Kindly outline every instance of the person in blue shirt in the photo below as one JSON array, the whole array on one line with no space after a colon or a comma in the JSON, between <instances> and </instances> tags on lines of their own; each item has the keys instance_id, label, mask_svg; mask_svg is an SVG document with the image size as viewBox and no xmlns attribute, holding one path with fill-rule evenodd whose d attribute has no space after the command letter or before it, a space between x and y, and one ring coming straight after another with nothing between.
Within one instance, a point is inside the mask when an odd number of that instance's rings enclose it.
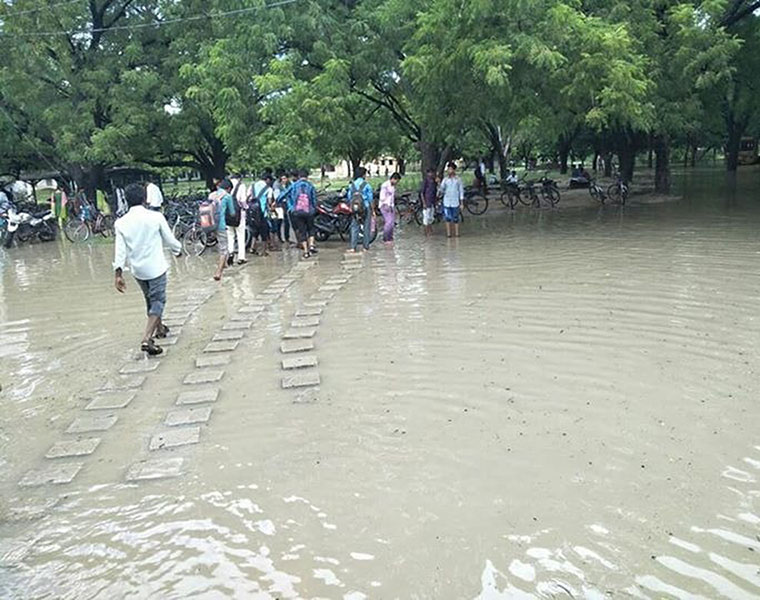
<instances>
[{"instance_id":1,"label":"person in blue shirt","mask_svg":"<svg viewBox=\"0 0 760 600\"><path fill-rule=\"evenodd\" d=\"M216 234L217 242L217 249L219 256L219 261L217 269L213 277L215 281L220 281L222 277L222 273L227 263L228 255L228 243L226 218L228 213L234 213L236 209L231 193L233 186L229 179L225 178L218 184L217 190L213 195L213 200L216 206L216 212L217 230Z\"/></svg>"},{"instance_id":2,"label":"person in blue shirt","mask_svg":"<svg viewBox=\"0 0 760 600\"><path fill-rule=\"evenodd\" d=\"M373 192L371 186L365 179L366 173L366 169L362 167L358 167L355 172L356 178L351 184L348 189L348 200L350 204L354 193L360 193L363 199L364 207L364 215L354 215L351 222L350 237L350 252L355 252L358 245L358 241L360 230L363 235L363 248L365 252L369 250L371 235L371 229L374 210L373 204L374 200Z\"/></svg>"},{"instance_id":3,"label":"person in blue shirt","mask_svg":"<svg viewBox=\"0 0 760 600\"><path fill-rule=\"evenodd\" d=\"M307 259L313 254L317 253L314 240L315 233L314 216L316 212L317 197L316 190L309 180L307 170L301 170L297 181L292 184L290 194L287 201L287 208L292 226L296 233L297 240L303 251L302 258Z\"/></svg>"}]
</instances>

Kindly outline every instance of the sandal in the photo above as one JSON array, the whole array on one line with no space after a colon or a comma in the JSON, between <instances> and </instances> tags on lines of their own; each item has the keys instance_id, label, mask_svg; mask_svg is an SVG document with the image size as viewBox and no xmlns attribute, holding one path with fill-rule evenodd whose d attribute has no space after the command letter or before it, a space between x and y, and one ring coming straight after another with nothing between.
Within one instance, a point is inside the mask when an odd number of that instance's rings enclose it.
<instances>
[{"instance_id":1,"label":"sandal","mask_svg":"<svg viewBox=\"0 0 760 600\"><path fill-rule=\"evenodd\" d=\"M162 324L156 331L155 336L157 338L162 339L167 337L170 331L170 328Z\"/></svg>"},{"instance_id":2,"label":"sandal","mask_svg":"<svg viewBox=\"0 0 760 600\"><path fill-rule=\"evenodd\" d=\"M141 347L141 351L146 352L150 356L154 356L159 355L164 352L162 347L156 345L153 339L150 339L146 342L142 342Z\"/></svg>"},{"instance_id":3,"label":"sandal","mask_svg":"<svg viewBox=\"0 0 760 600\"><path fill-rule=\"evenodd\" d=\"M317 248L312 246L309 250L310 254L317 254L318 252Z\"/></svg>"},{"instance_id":4,"label":"sandal","mask_svg":"<svg viewBox=\"0 0 760 600\"><path fill-rule=\"evenodd\" d=\"M310 254L309 252L305 252L302 254L302 258L305 259L309 259L311 255Z\"/></svg>"}]
</instances>

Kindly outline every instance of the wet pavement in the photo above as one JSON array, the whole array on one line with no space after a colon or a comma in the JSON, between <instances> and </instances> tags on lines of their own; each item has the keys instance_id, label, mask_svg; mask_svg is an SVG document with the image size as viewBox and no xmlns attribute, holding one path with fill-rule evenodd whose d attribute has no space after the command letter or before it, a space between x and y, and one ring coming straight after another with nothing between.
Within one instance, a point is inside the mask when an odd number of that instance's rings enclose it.
<instances>
[{"instance_id":1,"label":"wet pavement","mask_svg":"<svg viewBox=\"0 0 760 600\"><path fill-rule=\"evenodd\" d=\"M394 249L377 244L367 256L346 254L341 243L326 243L317 260L300 263L297 251L272 254L228 271L221 286L211 280L214 256L172 260L167 314L173 332L165 356L147 360L137 351L144 306L133 281L125 298L112 290L110 245L45 244L15 249L0 258L0 598L518 598L523 597L760 598L760 411L757 407L758 285L760 266L758 175L752 171L732 187L707 171L682 181L678 203L508 213L499 209L466 221L460 240L424 239L416 226L402 227Z\"/></svg>"}]
</instances>

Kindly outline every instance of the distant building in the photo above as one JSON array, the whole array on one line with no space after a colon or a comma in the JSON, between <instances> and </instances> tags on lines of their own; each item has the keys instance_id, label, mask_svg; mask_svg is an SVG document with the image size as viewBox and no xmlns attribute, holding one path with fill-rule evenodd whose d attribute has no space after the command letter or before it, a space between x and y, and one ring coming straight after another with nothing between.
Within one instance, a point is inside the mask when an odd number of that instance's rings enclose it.
<instances>
[{"instance_id":1,"label":"distant building","mask_svg":"<svg viewBox=\"0 0 760 600\"><path fill-rule=\"evenodd\" d=\"M366 169L370 177L388 177L395 172L400 170L399 161L394 157L386 156L382 156L373 160L362 163L362 166ZM351 172L350 164L346 161L342 161L334 165L324 165L324 174L327 179L347 179L351 176ZM406 163L406 169L412 169L419 167L415 164ZM316 170L313 175L316 177L321 177L322 173Z\"/></svg>"}]
</instances>

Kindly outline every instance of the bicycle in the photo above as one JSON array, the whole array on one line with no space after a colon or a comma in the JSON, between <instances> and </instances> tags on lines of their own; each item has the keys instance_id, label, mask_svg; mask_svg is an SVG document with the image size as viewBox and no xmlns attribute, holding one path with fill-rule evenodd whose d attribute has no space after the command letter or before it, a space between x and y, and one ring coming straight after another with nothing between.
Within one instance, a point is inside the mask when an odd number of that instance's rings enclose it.
<instances>
[{"instance_id":1,"label":"bicycle","mask_svg":"<svg viewBox=\"0 0 760 600\"><path fill-rule=\"evenodd\" d=\"M589 193L593 199L598 201L602 204L604 204L607 198L605 191L598 183L596 179L591 179L589 182Z\"/></svg>"},{"instance_id":2,"label":"bicycle","mask_svg":"<svg viewBox=\"0 0 760 600\"><path fill-rule=\"evenodd\" d=\"M626 183L619 173L616 176L616 181L608 187L607 192L608 197L619 204L624 205L628 196L629 190Z\"/></svg>"},{"instance_id":3,"label":"bicycle","mask_svg":"<svg viewBox=\"0 0 760 600\"><path fill-rule=\"evenodd\" d=\"M542 198L546 201L554 208L559 202L561 198L559 190L555 181L548 178L548 171L539 181L541 184L541 190L540 190Z\"/></svg>"},{"instance_id":4,"label":"bicycle","mask_svg":"<svg viewBox=\"0 0 760 600\"><path fill-rule=\"evenodd\" d=\"M514 210L520 200L521 190L518 182L511 181L503 183L500 200L504 206L512 210Z\"/></svg>"},{"instance_id":5,"label":"bicycle","mask_svg":"<svg viewBox=\"0 0 760 600\"><path fill-rule=\"evenodd\" d=\"M69 216L63 226L64 234L70 242L75 243L87 241L92 234L99 234L106 239L114 234L114 219L112 215L105 215L88 202L84 202L80 207L78 213L73 215Z\"/></svg>"},{"instance_id":6,"label":"bicycle","mask_svg":"<svg viewBox=\"0 0 760 600\"><path fill-rule=\"evenodd\" d=\"M185 233L182 237L182 243L183 249L188 255L201 256L207 248L214 246L218 243L216 230L208 232L203 230L198 223L194 223Z\"/></svg>"}]
</instances>

